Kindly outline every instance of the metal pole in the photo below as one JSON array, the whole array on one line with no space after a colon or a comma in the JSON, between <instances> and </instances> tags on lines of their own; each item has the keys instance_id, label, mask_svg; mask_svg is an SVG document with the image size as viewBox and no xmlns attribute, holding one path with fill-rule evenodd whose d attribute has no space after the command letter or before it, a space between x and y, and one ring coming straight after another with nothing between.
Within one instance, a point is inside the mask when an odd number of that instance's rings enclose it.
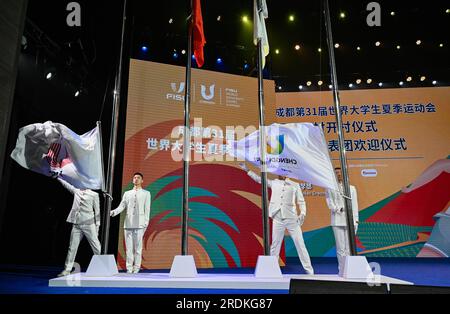
<instances>
[{"instance_id":1,"label":"metal pole","mask_svg":"<svg viewBox=\"0 0 450 314\"><path fill-rule=\"evenodd\" d=\"M182 223L182 232L181 255L188 255L188 222L189 200L189 171L190 149L190 114L191 80L191 73L192 65L191 58L192 54L193 16L193 4L192 0L190 2L190 7L191 13L188 22L188 34L187 61L185 81L184 127L183 162L183 176Z\"/></svg>"},{"instance_id":2,"label":"metal pole","mask_svg":"<svg viewBox=\"0 0 450 314\"><path fill-rule=\"evenodd\" d=\"M332 30L329 6L328 0L324 0L324 7L325 23L327 35L327 42L329 54L330 69L331 73L333 97L334 98L336 122L337 122L339 148L344 190L344 201L346 213L347 227L349 242L349 246L351 255L357 255L354 228L352 205L350 197L350 190L347 166L346 153L344 143L344 136L342 130L342 118L340 108L340 102L336 69L336 66L334 52L334 47L332 35Z\"/></svg>"},{"instance_id":3,"label":"metal pole","mask_svg":"<svg viewBox=\"0 0 450 314\"><path fill-rule=\"evenodd\" d=\"M122 28L120 49L119 62L115 80L112 118L110 139L108 168L107 179L107 193L112 196L113 190L114 168L116 153L117 133L117 129L119 117L120 98L122 74L122 65L124 49L125 28L126 22L126 16L127 0L124 0L122 23ZM102 254L107 254L108 248L110 221L110 215L112 200L109 196L105 198L104 223L104 229L102 235Z\"/></svg>"},{"instance_id":4,"label":"metal pole","mask_svg":"<svg viewBox=\"0 0 450 314\"><path fill-rule=\"evenodd\" d=\"M266 256L270 255L269 230L268 205L268 195L267 176L266 153L266 135L265 126L264 103L263 69L263 50L261 38L258 38L257 48L258 50L258 91L259 113L259 127L260 131L259 135L260 149L261 171L262 197L263 230L264 254ZM258 15L262 10L262 4L261 0L258 0Z\"/></svg>"}]
</instances>

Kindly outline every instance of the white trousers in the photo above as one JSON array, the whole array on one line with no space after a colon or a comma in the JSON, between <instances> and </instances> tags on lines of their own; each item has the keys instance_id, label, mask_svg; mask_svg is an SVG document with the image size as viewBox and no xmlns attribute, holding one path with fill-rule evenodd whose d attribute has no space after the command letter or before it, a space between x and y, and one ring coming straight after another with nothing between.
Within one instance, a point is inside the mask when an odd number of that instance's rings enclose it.
<instances>
[{"instance_id":1,"label":"white trousers","mask_svg":"<svg viewBox=\"0 0 450 314\"><path fill-rule=\"evenodd\" d=\"M124 230L126 249L126 265L127 271L139 270L141 266L142 256L142 241L145 230L144 228L125 228Z\"/></svg>"},{"instance_id":2,"label":"white trousers","mask_svg":"<svg viewBox=\"0 0 450 314\"><path fill-rule=\"evenodd\" d=\"M306 272L313 275L314 271L311 264L310 257L306 248L303 237L300 225L297 219L282 219L277 216L275 216L273 220L272 237L272 242L270 251L270 255L279 257L279 255L284 238L285 229L287 229L293 241L295 246L301 263Z\"/></svg>"},{"instance_id":3,"label":"white trousers","mask_svg":"<svg viewBox=\"0 0 450 314\"><path fill-rule=\"evenodd\" d=\"M73 266L79 245L85 235L93 251L94 255L101 255L101 245L99 241L95 224L84 225L80 225L74 224L71 231L70 242L65 264L65 271L72 271Z\"/></svg>"},{"instance_id":4,"label":"white trousers","mask_svg":"<svg viewBox=\"0 0 450 314\"><path fill-rule=\"evenodd\" d=\"M343 270L345 261L345 257L350 255L349 240L348 235L348 231L346 226L334 226L332 227L335 239L336 245L336 253L338 262L339 274L343 274Z\"/></svg>"}]
</instances>

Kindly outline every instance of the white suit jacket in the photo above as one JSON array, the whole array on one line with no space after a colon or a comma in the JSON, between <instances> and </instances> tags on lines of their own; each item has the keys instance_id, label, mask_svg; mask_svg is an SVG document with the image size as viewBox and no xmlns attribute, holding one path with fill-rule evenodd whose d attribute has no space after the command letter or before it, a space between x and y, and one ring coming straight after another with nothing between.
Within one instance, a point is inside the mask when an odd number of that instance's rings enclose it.
<instances>
[{"instance_id":1,"label":"white suit jacket","mask_svg":"<svg viewBox=\"0 0 450 314\"><path fill-rule=\"evenodd\" d=\"M272 219L280 210L281 218L286 218L297 219L298 217L296 209L296 204L298 204L300 208L301 214L306 216L306 204L299 184L287 178L284 180L267 180L268 184L272 191L269 207L269 214ZM254 180L259 183L261 183L261 177L251 171L248 171L248 175Z\"/></svg>"},{"instance_id":2,"label":"white suit jacket","mask_svg":"<svg viewBox=\"0 0 450 314\"><path fill-rule=\"evenodd\" d=\"M120 204L116 209L112 211L112 215L115 216L119 214L126 209L126 217L124 223L124 228L143 228L147 227L149 220L150 215L151 195L149 191L142 189L137 190L133 189L124 193L122 200Z\"/></svg>"},{"instance_id":3,"label":"white suit jacket","mask_svg":"<svg viewBox=\"0 0 450 314\"><path fill-rule=\"evenodd\" d=\"M326 201L328 206L331 211L331 226L347 226L346 218L346 214L345 210L341 211L339 210L344 208L344 199L342 195L338 191L327 189L326 192ZM359 212L356 188L350 184L350 190L352 206L354 225L359 219ZM343 189L342 183L340 184L341 192Z\"/></svg>"},{"instance_id":4,"label":"white suit jacket","mask_svg":"<svg viewBox=\"0 0 450 314\"><path fill-rule=\"evenodd\" d=\"M68 191L74 195L74 198L71 210L67 218L67 222L80 225L85 225L94 224L100 227L100 214L99 197L98 193L88 189L84 191L76 188L64 180L58 177L58 180Z\"/></svg>"}]
</instances>

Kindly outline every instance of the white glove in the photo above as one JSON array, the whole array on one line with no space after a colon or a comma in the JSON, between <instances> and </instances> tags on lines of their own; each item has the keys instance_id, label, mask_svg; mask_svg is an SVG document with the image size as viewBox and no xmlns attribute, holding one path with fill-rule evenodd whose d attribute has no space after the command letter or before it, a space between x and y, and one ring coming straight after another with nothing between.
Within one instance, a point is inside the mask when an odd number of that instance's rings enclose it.
<instances>
[{"instance_id":1,"label":"white glove","mask_svg":"<svg viewBox=\"0 0 450 314\"><path fill-rule=\"evenodd\" d=\"M298 222L300 226L302 226L304 222L305 218L305 215L304 214L300 214L298 217Z\"/></svg>"},{"instance_id":2,"label":"white glove","mask_svg":"<svg viewBox=\"0 0 450 314\"><path fill-rule=\"evenodd\" d=\"M113 217L116 215L114 210L110 211L110 216Z\"/></svg>"}]
</instances>

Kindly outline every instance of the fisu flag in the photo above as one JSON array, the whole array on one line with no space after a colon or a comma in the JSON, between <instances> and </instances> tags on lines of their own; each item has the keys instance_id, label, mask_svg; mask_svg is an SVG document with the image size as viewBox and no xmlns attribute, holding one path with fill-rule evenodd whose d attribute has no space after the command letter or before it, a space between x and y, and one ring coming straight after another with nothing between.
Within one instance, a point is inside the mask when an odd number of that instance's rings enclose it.
<instances>
[{"instance_id":1,"label":"fisu flag","mask_svg":"<svg viewBox=\"0 0 450 314\"><path fill-rule=\"evenodd\" d=\"M329 155L326 141L324 137L323 131L319 126L315 126L311 123L293 123L289 124L272 124L266 128L267 139L266 148L267 172L305 181L321 187L337 190L339 190L332 163ZM230 148L230 155L239 160L245 160L259 167L260 167L259 134L259 129L246 137L233 143Z\"/></svg>"},{"instance_id":2,"label":"fisu flag","mask_svg":"<svg viewBox=\"0 0 450 314\"><path fill-rule=\"evenodd\" d=\"M33 124L20 128L15 148L11 154L11 158L15 160L18 164L27 169L48 176L53 176L57 174L63 179L78 188L83 189L103 189L102 147L101 149L100 131L98 126L92 130L82 135L78 135L63 124L49 122Z\"/></svg>"}]
</instances>

